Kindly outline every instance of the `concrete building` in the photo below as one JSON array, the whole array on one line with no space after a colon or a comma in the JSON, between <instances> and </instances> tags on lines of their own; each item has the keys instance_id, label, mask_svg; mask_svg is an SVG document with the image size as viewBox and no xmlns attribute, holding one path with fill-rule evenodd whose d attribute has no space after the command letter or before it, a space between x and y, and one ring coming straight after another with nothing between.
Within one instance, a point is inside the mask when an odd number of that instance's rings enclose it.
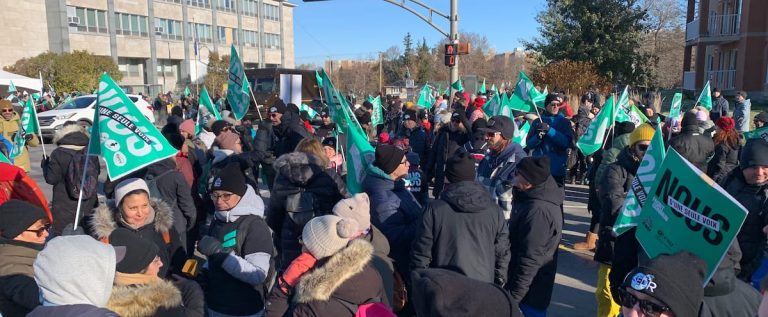
<instances>
[{"instance_id":1,"label":"concrete building","mask_svg":"<svg viewBox=\"0 0 768 317\"><path fill-rule=\"evenodd\" d=\"M147 93L172 90L201 80L205 76L209 53L229 55L233 43L246 67L294 67L293 4L282 0L26 0L4 7L4 18L0 22L3 33L0 54L0 67L9 65L22 58L35 56L43 52L71 52L75 50L86 50L98 55L109 56L116 62L124 76L120 84Z\"/></svg>"},{"instance_id":2,"label":"concrete building","mask_svg":"<svg viewBox=\"0 0 768 317\"><path fill-rule=\"evenodd\" d=\"M684 66L683 89L698 93L709 79L713 88L718 88L726 94L731 95L738 90L747 91L751 99L768 99L768 19L764 19L768 11L768 1L762 0L688 0L687 13L686 44L684 56Z\"/></svg>"}]
</instances>

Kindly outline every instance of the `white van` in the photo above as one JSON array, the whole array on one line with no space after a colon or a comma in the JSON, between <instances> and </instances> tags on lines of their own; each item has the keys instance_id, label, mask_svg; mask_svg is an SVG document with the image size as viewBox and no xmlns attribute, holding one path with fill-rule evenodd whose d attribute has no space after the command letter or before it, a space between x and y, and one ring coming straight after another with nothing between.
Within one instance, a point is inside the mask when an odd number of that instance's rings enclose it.
<instances>
[{"instance_id":1,"label":"white van","mask_svg":"<svg viewBox=\"0 0 768 317\"><path fill-rule=\"evenodd\" d=\"M90 127L92 123L97 96L96 94L79 96L66 103L62 103L52 110L46 111L38 114L38 121L40 125L41 133L44 138L52 138L57 130L62 128L65 122L72 121L77 122L83 126ZM155 122L152 106L149 104L138 95L127 95L134 103L145 117L151 122Z\"/></svg>"}]
</instances>

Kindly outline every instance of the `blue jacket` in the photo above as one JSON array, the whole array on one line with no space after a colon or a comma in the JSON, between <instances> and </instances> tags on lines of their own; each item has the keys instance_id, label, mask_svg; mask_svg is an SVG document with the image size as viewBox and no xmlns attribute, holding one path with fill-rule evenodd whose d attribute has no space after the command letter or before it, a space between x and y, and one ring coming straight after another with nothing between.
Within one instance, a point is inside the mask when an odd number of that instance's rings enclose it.
<instances>
[{"instance_id":1,"label":"blue jacket","mask_svg":"<svg viewBox=\"0 0 768 317\"><path fill-rule=\"evenodd\" d=\"M551 175L555 177L564 177L565 173L568 156L568 150L571 146L573 141L573 133L570 121L562 115L558 114L553 116L543 114L540 121L538 120L534 121L527 139L527 148L533 157L548 156L550 160L550 165ZM539 138L538 130L542 122L546 123L550 126L543 138Z\"/></svg>"},{"instance_id":2,"label":"blue jacket","mask_svg":"<svg viewBox=\"0 0 768 317\"><path fill-rule=\"evenodd\" d=\"M371 212L371 222L375 227L380 229L387 238L391 246L390 256L396 261L398 268L402 273L406 273L410 256L411 245L415 238L416 231L420 223L422 207L413 196L405 187L402 181L395 181L376 166L370 165L367 170L363 185L364 190L370 198Z\"/></svg>"}]
</instances>

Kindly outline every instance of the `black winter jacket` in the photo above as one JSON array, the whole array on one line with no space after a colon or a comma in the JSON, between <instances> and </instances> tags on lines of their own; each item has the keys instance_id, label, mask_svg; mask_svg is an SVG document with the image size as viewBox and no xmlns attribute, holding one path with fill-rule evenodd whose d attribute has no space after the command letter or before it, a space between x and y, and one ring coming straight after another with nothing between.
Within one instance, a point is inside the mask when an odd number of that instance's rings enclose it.
<instances>
[{"instance_id":1,"label":"black winter jacket","mask_svg":"<svg viewBox=\"0 0 768 317\"><path fill-rule=\"evenodd\" d=\"M176 164L171 157L148 166L144 179L147 180L159 177L156 181L157 188L160 193L161 197L154 197L160 199L170 206L173 211L173 227L180 236L184 238L182 242L186 246L186 232L192 228L195 224L197 215L197 211L191 195L191 191L182 174L176 170Z\"/></svg>"},{"instance_id":2,"label":"black winter jacket","mask_svg":"<svg viewBox=\"0 0 768 317\"><path fill-rule=\"evenodd\" d=\"M511 251L511 258L509 266L508 281L504 288L509 290L514 300L540 310L546 310L550 303L557 269L557 254L562 232L563 216L560 207L564 200L564 192L559 189L554 179L550 176L545 182L525 192L516 189L514 193L514 207L509 223Z\"/></svg>"},{"instance_id":3,"label":"black winter jacket","mask_svg":"<svg viewBox=\"0 0 768 317\"><path fill-rule=\"evenodd\" d=\"M600 216L600 230L598 234L599 238L594 257L595 261L611 265L614 256L613 252L615 239L612 233L612 228L625 199L630 185L635 176L640 163L630 152L630 150L627 146L619 155L617 161L607 166L600 187L600 203L601 207Z\"/></svg>"},{"instance_id":4,"label":"black winter jacket","mask_svg":"<svg viewBox=\"0 0 768 317\"><path fill-rule=\"evenodd\" d=\"M740 249L738 242L733 242L725 257L722 261L706 286L704 290L704 298L702 308L698 317L743 316L756 316L762 297L758 291L745 282L740 280L736 277L735 270L741 257Z\"/></svg>"},{"instance_id":5,"label":"black winter jacket","mask_svg":"<svg viewBox=\"0 0 768 317\"><path fill-rule=\"evenodd\" d=\"M732 170L738 166L739 162L739 156L741 148L740 143L733 147L724 143L715 145L714 155L708 163L707 175L711 177L716 183L720 183Z\"/></svg>"},{"instance_id":6,"label":"black winter jacket","mask_svg":"<svg viewBox=\"0 0 768 317\"><path fill-rule=\"evenodd\" d=\"M287 110L281 119L281 124L276 126L271 124L261 125L257 134L255 141L255 147L257 151L271 152L275 158L287 153L293 152L298 144L303 139L312 137L303 125L298 114Z\"/></svg>"},{"instance_id":7,"label":"black winter jacket","mask_svg":"<svg viewBox=\"0 0 768 317\"><path fill-rule=\"evenodd\" d=\"M427 172L428 176L434 177L434 182L433 197L439 197L445 185L445 175L446 161L459 150L464 150L463 145L469 141L470 136L468 131L451 131L451 126L442 126L436 134L433 146L433 150L429 152L429 160L424 166L423 170Z\"/></svg>"},{"instance_id":8,"label":"black winter jacket","mask_svg":"<svg viewBox=\"0 0 768 317\"><path fill-rule=\"evenodd\" d=\"M340 200L348 196L345 185L338 175L324 168L320 159L313 155L300 152L292 152L279 157L274 164L277 175L274 185L266 218L268 224L275 234L276 244L280 258L279 270L284 270L297 257L301 254L302 247L298 240L302 233L304 224L296 225L286 211L286 203L289 195L304 192L310 193L314 195L315 216L331 214L334 205Z\"/></svg>"},{"instance_id":9,"label":"black winter jacket","mask_svg":"<svg viewBox=\"0 0 768 317\"><path fill-rule=\"evenodd\" d=\"M763 257L763 251L766 246L766 240L765 235L762 230L768 223L768 185L759 186L746 184L741 168L737 167L731 172L721 184L724 189L742 205L743 205L748 212L746 219L737 236L737 239L741 249L742 255L740 263L741 270L738 275L743 280L749 281L753 272L757 269Z\"/></svg>"},{"instance_id":10,"label":"black winter jacket","mask_svg":"<svg viewBox=\"0 0 768 317\"><path fill-rule=\"evenodd\" d=\"M506 281L507 269L510 257L508 225L499 206L492 201L488 192L482 185L475 181L466 181L448 185L439 200L432 201L424 210L421 224L418 228L413 246L410 266L412 270L430 268L442 268L452 270L474 279L490 283L497 281Z\"/></svg>"},{"instance_id":11,"label":"black winter jacket","mask_svg":"<svg viewBox=\"0 0 768 317\"><path fill-rule=\"evenodd\" d=\"M700 133L697 125L689 125L687 126L683 126L680 134L672 138L669 142L669 146L675 149L679 154L703 172L707 173L707 162L714 152L714 144L711 138L705 136Z\"/></svg>"},{"instance_id":12,"label":"black winter jacket","mask_svg":"<svg viewBox=\"0 0 768 317\"><path fill-rule=\"evenodd\" d=\"M40 291L34 279L33 264L38 253L45 246L41 244L36 244L0 238L0 315L7 317L21 317L25 316L36 307L40 305Z\"/></svg>"}]
</instances>

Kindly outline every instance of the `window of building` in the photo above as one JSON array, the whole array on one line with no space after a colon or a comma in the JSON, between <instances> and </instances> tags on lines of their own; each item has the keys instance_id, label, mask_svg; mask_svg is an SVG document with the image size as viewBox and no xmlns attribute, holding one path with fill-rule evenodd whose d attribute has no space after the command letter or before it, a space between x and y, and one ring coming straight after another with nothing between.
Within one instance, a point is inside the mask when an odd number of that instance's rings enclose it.
<instances>
[{"instance_id":1,"label":"window of building","mask_svg":"<svg viewBox=\"0 0 768 317\"><path fill-rule=\"evenodd\" d=\"M122 58L118 58L118 68L120 72L122 72L123 76L128 77L142 77L141 68L142 61L139 59Z\"/></svg>"},{"instance_id":2,"label":"window of building","mask_svg":"<svg viewBox=\"0 0 768 317\"><path fill-rule=\"evenodd\" d=\"M196 23L191 23L191 21L188 25L188 32L187 36L188 36L192 39L197 38L200 42L211 43L213 42L213 31L211 25Z\"/></svg>"},{"instance_id":3,"label":"window of building","mask_svg":"<svg viewBox=\"0 0 768 317\"><path fill-rule=\"evenodd\" d=\"M115 17L116 34L121 35L126 35L148 37L147 22L147 18L148 17L116 12Z\"/></svg>"},{"instance_id":4,"label":"window of building","mask_svg":"<svg viewBox=\"0 0 768 317\"><path fill-rule=\"evenodd\" d=\"M264 47L270 49L279 49L280 47L280 34L266 33L264 35Z\"/></svg>"},{"instance_id":5,"label":"window of building","mask_svg":"<svg viewBox=\"0 0 768 317\"><path fill-rule=\"evenodd\" d=\"M279 10L278 6L264 3L264 15L265 19L276 21L280 21Z\"/></svg>"},{"instance_id":6,"label":"window of building","mask_svg":"<svg viewBox=\"0 0 768 317\"><path fill-rule=\"evenodd\" d=\"M158 59L157 62L157 76L175 76L176 70L177 65L175 64L173 60L166 60Z\"/></svg>"},{"instance_id":7,"label":"window of building","mask_svg":"<svg viewBox=\"0 0 768 317\"><path fill-rule=\"evenodd\" d=\"M226 28L224 27L218 26L217 29L218 38L218 42L221 44L226 44Z\"/></svg>"},{"instance_id":8,"label":"window of building","mask_svg":"<svg viewBox=\"0 0 768 317\"><path fill-rule=\"evenodd\" d=\"M243 7L241 11L242 14L255 17L258 16L258 0L243 0L242 3Z\"/></svg>"},{"instance_id":9,"label":"window of building","mask_svg":"<svg viewBox=\"0 0 768 317\"><path fill-rule=\"evenodd\" d=\"M243 44L247 46L254 47L258 46L258 32L254 31L243 30Z\"/></svg>"},{"instance_id":10,"label":"window of building","mask_svg":"<svg viewBox=\"0 0 768 317\"><path fill-rule=\"evenodd\" d=\"M187 4L189 5L206 8L210 8L210 0L187 0Z\"/></svg>"},{"instance_id":11,"label":"window of building","mask_svg":"<svg viewBox=\"0 0 768 317\"><path fill-rule=\"evenodd\" d=\"M183 35L181 21L155 18L155 31L162 39L171 40L183 40Z\"/></svg>"},{"instance_id":12,"label":"window of building","mask_svg":"<svg viewBox=\"0 0 768 317\"><path fill-rule=\"evenodd\" d=\"M76 7L68 7L68 12L74 11L74 16L78 18L79 22L76 27L76 30L81 32L102 33L108 33L108 26L106 17L107 11L88 8Z\"/></svg>"},{"instance_id":13,"label":"window of building","mask_svg":"<svg viewBox=\"0 0 768 317\"><path fill-rule=\"evenodd\" d=\"M182 2L182 0L159 0L159 1L171 3L181 4Z\"/></svg>"},{"instance_id":14,"label":"window of building","mask_svg":"<svg viewBox=\"0 0 768 317\"><path fill-rule=\"evenodd\" d=\"M236 13L236 6L235 1L237 0L217 0L217 9L221 11Z\"/></svg>"}]
</instances>

